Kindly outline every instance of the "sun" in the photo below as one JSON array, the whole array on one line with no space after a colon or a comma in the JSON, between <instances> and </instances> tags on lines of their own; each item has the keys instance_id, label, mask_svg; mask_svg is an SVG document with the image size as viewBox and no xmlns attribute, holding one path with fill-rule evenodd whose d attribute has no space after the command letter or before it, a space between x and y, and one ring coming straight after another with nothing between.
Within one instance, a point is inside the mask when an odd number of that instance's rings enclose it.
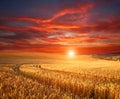
<instances>
[{"instance_id":1,"label":"sun","mask_svg":"<svg viewBox=\"0 0 120 99\"><path fill-rule=\"evenodd\" d=\"M69 50L68 52L68 56L72 57L73 55L74 57L75 53L73 50Z\"/></svg>"}]
</instances>

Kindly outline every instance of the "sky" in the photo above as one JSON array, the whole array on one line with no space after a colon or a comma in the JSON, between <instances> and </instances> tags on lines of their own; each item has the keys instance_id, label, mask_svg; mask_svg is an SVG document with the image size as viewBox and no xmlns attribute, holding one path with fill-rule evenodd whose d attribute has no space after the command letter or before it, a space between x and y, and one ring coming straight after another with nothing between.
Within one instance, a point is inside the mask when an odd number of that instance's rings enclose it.
<instances>
[{"instance_id":1,"label":"sky","mask_svg":"<svg viewBox=\"0 0 120 99\"><path fill-rule=\"evenodd\" d=\"M0 0L0 52L31 52L51 53L64 54L69 50L73 50L78 54L89 54L112 53L116 53L120 52L120 0Z\"/></svg>"}]
</instances>

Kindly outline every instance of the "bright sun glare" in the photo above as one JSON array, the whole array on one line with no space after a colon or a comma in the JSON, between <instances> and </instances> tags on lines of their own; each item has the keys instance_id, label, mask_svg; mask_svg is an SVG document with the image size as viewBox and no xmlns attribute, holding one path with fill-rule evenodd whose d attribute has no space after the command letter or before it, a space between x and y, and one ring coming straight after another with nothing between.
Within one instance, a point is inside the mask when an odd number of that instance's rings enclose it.
<instances>
[{"instance_id":1,"label":"bright sun glare","mask_svg":"<svg viewBox=\"0 0 120 99\"><path fill-rule=\"evenodd\" d=\"M75 55L75 52L72 50L71 50L67 52L69 53L68 54L70 57Z\"/></svg>"}]
</instances>

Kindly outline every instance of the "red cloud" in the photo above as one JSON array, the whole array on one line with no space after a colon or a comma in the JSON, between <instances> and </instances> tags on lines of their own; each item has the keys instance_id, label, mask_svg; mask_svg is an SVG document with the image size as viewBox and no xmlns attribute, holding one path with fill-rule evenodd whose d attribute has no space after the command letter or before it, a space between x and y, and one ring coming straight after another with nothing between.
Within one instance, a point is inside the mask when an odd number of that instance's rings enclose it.
<instances>
[{"instance_id":1,"label":"red cloud","mask_svg":"<svg viewBox=\"0 0 120 99\"><path fill-rule=\"evenodd\" d=\"M36 45L28 45L28 47L24 47L20 46L16 45L18 46L8 46L10 45L6 46L0 45L0 50L9 50L18 51L18 50L22 52L22 51L25 52L25 51L29 52L27 51L32 52L40 52L55 53L63 53L65 54L69 48L70 47L74 48L76 50L77 54L96 54L105 53L120 52L120 45L107 45L96 47L82 47L78 46L80 47L76 46L64 46L53 44L49 45L43 44L38 44ZM29 47L32 46L34 47Z\"/></svg>"},{"instance_id":2,"label":"red cloud","mask_svg":"<svg viewBox=\"0 0 120 99\"><path fill-rule=\"evenodd\" d=\"M7 26L2 26L1 24L0 28L1 30L10 31L16 32L17 31L24 32L29 30L26 28L20 28Z\"/></svg>"},{"instance_id":3,"label":"red cloud","mask_svg":"<svg viewBox=\"0 0 120 99\"><path fill-rule=\"evenodd\" d=\"M13 17L6 19L6 18L1 22L5 24L7 25L0 25L0 30L3 30L9 32L13 32L17 35L6 36L2 35L0 35L0 50L13 50L30 51L46 52L59 53L64 53L69 47L73 47L74 48L80 53L88 54L99 53L120 52L119 47L120 47L118 43L119 43L120 35L119 36L120 28L120 20L116 21L115 18L119 18L119 15L110 17L108 17L108 21L105 20L101 22L97 22L99 21L89 23L89 22L86 21L91 19L90 18L89 14L93 14L88 12L88 11L94 7L94 3L91 3L87 4L77 4L76 7L64 7L59 11L58 12L53 14L51 18L46 19L30 17ZM32 24L27 26L23 28L18 26L18 27L11 26L5 23L9 23L9 21L17 21L15 22L21 21L19 22L26 21L34 23ZM81 17L86 20L82 21ZM79 16L81 20L77 20ZM111 36L106 34L112 34ZM105 34L103 35L99 36L101 35L99 34ZM86 15L84 18L84 14ZM62 19L63 17L63 20L59 20Z\"/></svg>"},{"instance_id":4,"label":"red cloud","mask_svg":"<svg viewBox=\"0 0 120 99\"><path fill-rule=\"evenodd\" d=\"M82 14L87 12L89 9L93 8L93 3L89 3L91 4L79 4L75 7L66 8L63 10L53 15L54 16L50 19L49 20L51 21L55 19L65 15L68 14L73 14L78 13Z\"/></svg>"},{"instance_id":5,"label":"red cloud","mask_svg":"<svg viewBox=\"0 0 120 99\"><path fill-rule=\"evenodd\" d=\"M88 10L93 8L94 4L93 3L83 4L79 3L74 7L68 6L70 7L67 6L62 9L58 12L52 15L52 17L47 19L34 18L30 17L17 17L5 18L9 20L11 19L11 20L26 21L34 22L38 24L41 23L49 23L56 19L65 15L70 14L71 15L72 14L79 13L80 14L87 13Z\"/></svg>"}]
</instances>

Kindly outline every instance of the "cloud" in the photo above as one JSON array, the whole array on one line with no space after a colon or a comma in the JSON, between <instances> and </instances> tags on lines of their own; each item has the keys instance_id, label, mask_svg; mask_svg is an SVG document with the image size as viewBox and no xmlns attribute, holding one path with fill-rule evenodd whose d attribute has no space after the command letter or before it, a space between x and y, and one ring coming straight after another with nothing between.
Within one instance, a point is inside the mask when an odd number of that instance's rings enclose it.
<instances>
[{"instance_id":1,"label":"cloud","mask_svg":"<svg viewBox=\"0 0 120 99\"><path fill-rule=\"evenodd\" d=\"M99 2L99 1L94 3L89 1L83 2L74 2L70 0L71 3L67 5L65 4L57 6L54 9L50 7L50 9L46 6L43 5L44 10L40 10L35 7L31 8L32 12L36 13L41 13L41 18L38 14L38 16L27 15L9 16L2 16L0 19L0 50L16 50L16 51L20 49L22 51L31 51L59 53L63 53L68 49L72 47L76 49L77 49L78 53L92 53L113 52L119 52L119 49L118 49L120 41L119 42L120 36L120 28L119 30L120 25L120 21L119 19L120 15L117 11L113 13L108 12L110 13L105 12L103 8L100 6L107 6L105 2ZM114 5L112 9L113 11L115 6ZM46 16L43 16L42 18L42 14ZM106 11L108 10L106 7ZM45 11L47 12L42 12Z\"/></svg>"}]
</instances>

